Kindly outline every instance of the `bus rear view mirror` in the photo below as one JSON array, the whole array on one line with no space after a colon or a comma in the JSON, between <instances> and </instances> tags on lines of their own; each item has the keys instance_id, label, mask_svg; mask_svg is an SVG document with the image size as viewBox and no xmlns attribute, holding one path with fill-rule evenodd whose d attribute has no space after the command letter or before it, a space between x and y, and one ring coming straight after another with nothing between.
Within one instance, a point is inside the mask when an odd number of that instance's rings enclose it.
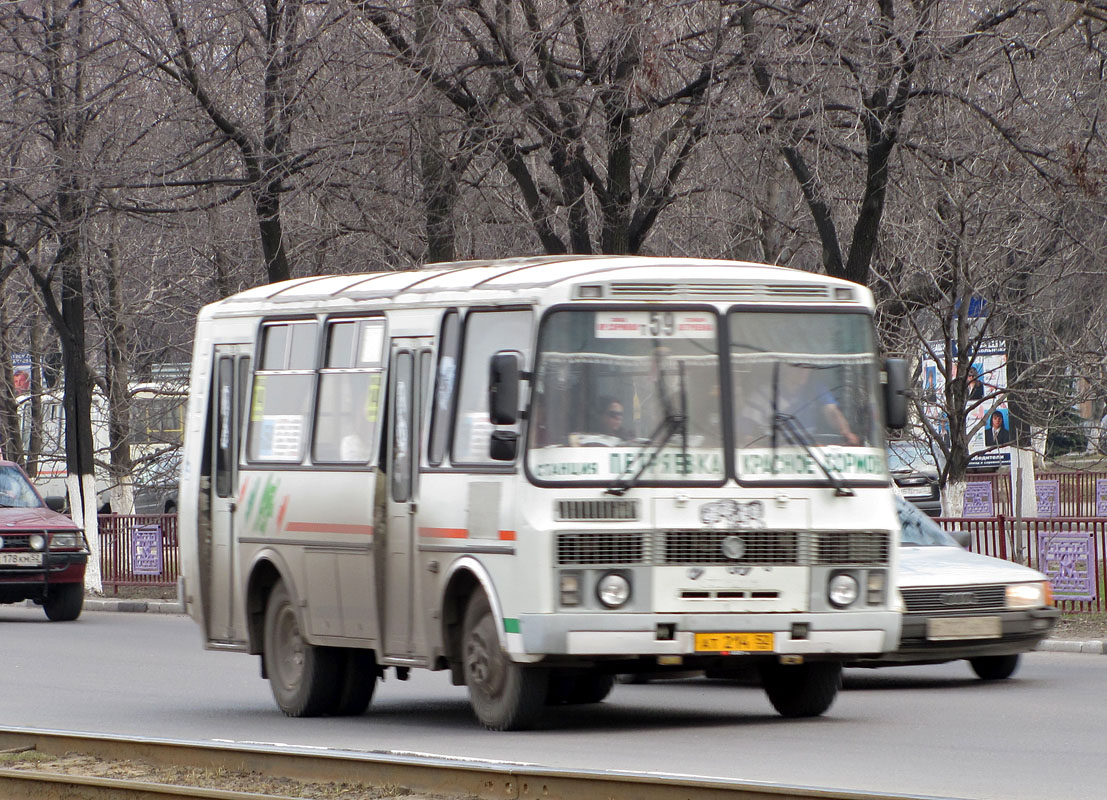
<instances>
[{"instance_id":1,"label":"bus rear view mirror","mask_svg":"<svg viewBox=\"0 0 1107 800\"><path fill-rule=\"evenodd\" d=\"M907 363L905 359L899 358L890 358L885 360L884 367L884 395L886 424L889 428L898 429L904 428L907 423Z\"/></svg>"},{"instance_id":2,"label":"bus rear view mirror","mask_svg":"<svg viewBox=\"0 0 1107 800\"><path fill-rule=\"evenodd\" d=\"M518 434L513 431L494 431L491 436L490 443L490 458L496 461L501 461L510 462L515 460L518 448Z\"/></svg>"},{"instance_id":3,"label":"bus rear view mirror","mask_svg":"<svg viewBox=\"0 0 1107 800\"><path fill-rule=\"evenodd\" d=\"M490 420L493 425L512 425L518 420L519 387L520 369L519 365L520 353L510 351L501 351L492 355L489 385L489 406Z\"/></svg>"}]
</instances>

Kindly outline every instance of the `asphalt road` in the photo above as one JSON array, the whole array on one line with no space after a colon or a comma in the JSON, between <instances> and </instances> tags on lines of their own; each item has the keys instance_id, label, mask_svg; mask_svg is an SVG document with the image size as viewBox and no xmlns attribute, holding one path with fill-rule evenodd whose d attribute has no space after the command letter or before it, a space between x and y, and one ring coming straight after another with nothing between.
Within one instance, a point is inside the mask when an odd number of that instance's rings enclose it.
<instances>
[{"instance_id":1,"label":"asphalt road","mask_svg":"<svg viewBox=\"0 0 1107 800\"><path fill-rule=\"evenodd\" d=\"M795 721L778 718L759 688L696 679L618 686L606 703L596 706L557 709L537 731L505 734L483 731L469 713L465 689L451 686L445 673L414 672L408 683L389 678L378 690L368 714L354 719L286 719L276 709L254 656L203 651L198 627L185 616L87 612L75 623L48 623L39 609L0 606L0 725L175 739L276 743L364 751L418 753L563 767L708 776L827 788L961 798L1086 798L1102 796L1107 777L1103 746L1107 739L1107 657L1087 654L1031 653L1013 680L987 685L974 679L967 664L847 671L845 689L824 718Z\"/></svg>"}]
</instances>

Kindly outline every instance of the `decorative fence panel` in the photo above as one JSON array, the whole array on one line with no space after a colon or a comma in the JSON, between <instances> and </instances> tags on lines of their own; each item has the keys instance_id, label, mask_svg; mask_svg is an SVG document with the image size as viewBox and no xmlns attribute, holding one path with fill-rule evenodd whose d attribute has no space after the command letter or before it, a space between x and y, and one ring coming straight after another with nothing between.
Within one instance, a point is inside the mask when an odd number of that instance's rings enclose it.
<instances>
[{"instance_id":1,"label":"decorative fence panel","mask_svg":"<svg viewBox=\"0 0 1107 800\"><path fill-rule=\"evenodd\" d=\"M1097 513L1097 481L1107 481L1107 473L1097 472L1036 472L1036 480L1042 482L1056 481L1058 485L1058 517L1095 517ZM1011 516L1013 512L1011 505L1011 475L1006 473L986 473L982 474L971 474L966 477L966 483L991 483L994 512L998 515Z\"/></svg>"},{"instance_id":2,"label":"decorative fence panel","mask_svg":"<svg viewBox=\"0 0 1107 800\"><path fill-rule=\"evenodd\" d=\"M103 586L117 594L121 586L167 587L176 585L180 570L180 555L177 531L177 518L175 514L127 515L108 514L98 516L101 574Z\"/></svg>"},{"instance_id":3,"label":"decorative fence panel","mask_svg":"<svg viewBox=\"0 0 1107 800\"><path fill-rule=\"evenodd\" d=\"M1028 565L1050 576L1058 608L1067 613L1102 613L1107 611L1105 580L1107 573L1107 517L1056 517L1023 519L1020 523L1007 516L974 518L940 518L936 521L949 531L959 529L971 533L971 551Z\"/></svg>"}]
</instances>

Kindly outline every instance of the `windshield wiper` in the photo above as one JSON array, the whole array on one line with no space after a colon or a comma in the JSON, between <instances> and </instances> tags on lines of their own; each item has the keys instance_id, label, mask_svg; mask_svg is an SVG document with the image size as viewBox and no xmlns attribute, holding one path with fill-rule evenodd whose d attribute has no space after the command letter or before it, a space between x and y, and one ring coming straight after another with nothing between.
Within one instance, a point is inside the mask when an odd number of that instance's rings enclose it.
<instances>
[{"instance_id":1,"label":"windshield wiper","mask_svg":"<svg viewBox=\"0 0 1107 800\"><path fill-rule=\"evenodd\" d=\"M660 367L660 356L655 348L655 354L659 368L659 388L663 408L665 413L662 420L639 450L638 467L632 476L627 477L633 465L623 472L604 493L620 497L635 486L645 471L651 467L665 446L678 430L681 435L681 465L687 465L687 403L683 362L678 362L680 412L673 411L664 382L664 374ZM649 453L643 460L642 453Z\"/></svg>"},{"instance_id":2,"label":"windshield wiper","mask_svg":"<svg viewBox=\"0 0 1107 800\"><path fill-rule=\"evenodd\" d=\"M775 446L777 429L782 430L793 443L802 447L809 456L824 473L835 489L836 496L854 496L855 492L837 469L825 463L812 445L813 441L811 435L794 416L773 411L773 468L775 474L776 464L776 457Z\"/></svg>"}]
</instances>

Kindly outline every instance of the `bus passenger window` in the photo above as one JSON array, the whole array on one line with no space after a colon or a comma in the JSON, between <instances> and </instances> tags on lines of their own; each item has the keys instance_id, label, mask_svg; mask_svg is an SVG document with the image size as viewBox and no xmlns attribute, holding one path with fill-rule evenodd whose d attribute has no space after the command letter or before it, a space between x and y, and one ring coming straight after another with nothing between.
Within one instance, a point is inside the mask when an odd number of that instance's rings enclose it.
<instances>
[{"instance_id":1,"label":"bus passenger window","mask_svg":"<svg viewBox=\"0 0 1107 800\"><path fill-rule=\"evenodd\" d=\"M247 457L252 461L284 463L298 463L303 459L307 425L308 407L314 375L314 347L316 327L314 320L264 325L260 363L262 367L255 373L249 409Z\"/></svg>"},{"instance_id":2,"label":"bus passenger window","mask_svg":"<svg viewBox=\"0 0 1107 800\"><path fill-rule=\"evenodd\" d=\"M328 338L324 367L320 370L319 389L314 422L312 461L319 463L367 464L373 452L380 405L382 351L384 339L384 326L381 320L345 320L331 323L328 327Z\"/></svg>"}]
</instances>

